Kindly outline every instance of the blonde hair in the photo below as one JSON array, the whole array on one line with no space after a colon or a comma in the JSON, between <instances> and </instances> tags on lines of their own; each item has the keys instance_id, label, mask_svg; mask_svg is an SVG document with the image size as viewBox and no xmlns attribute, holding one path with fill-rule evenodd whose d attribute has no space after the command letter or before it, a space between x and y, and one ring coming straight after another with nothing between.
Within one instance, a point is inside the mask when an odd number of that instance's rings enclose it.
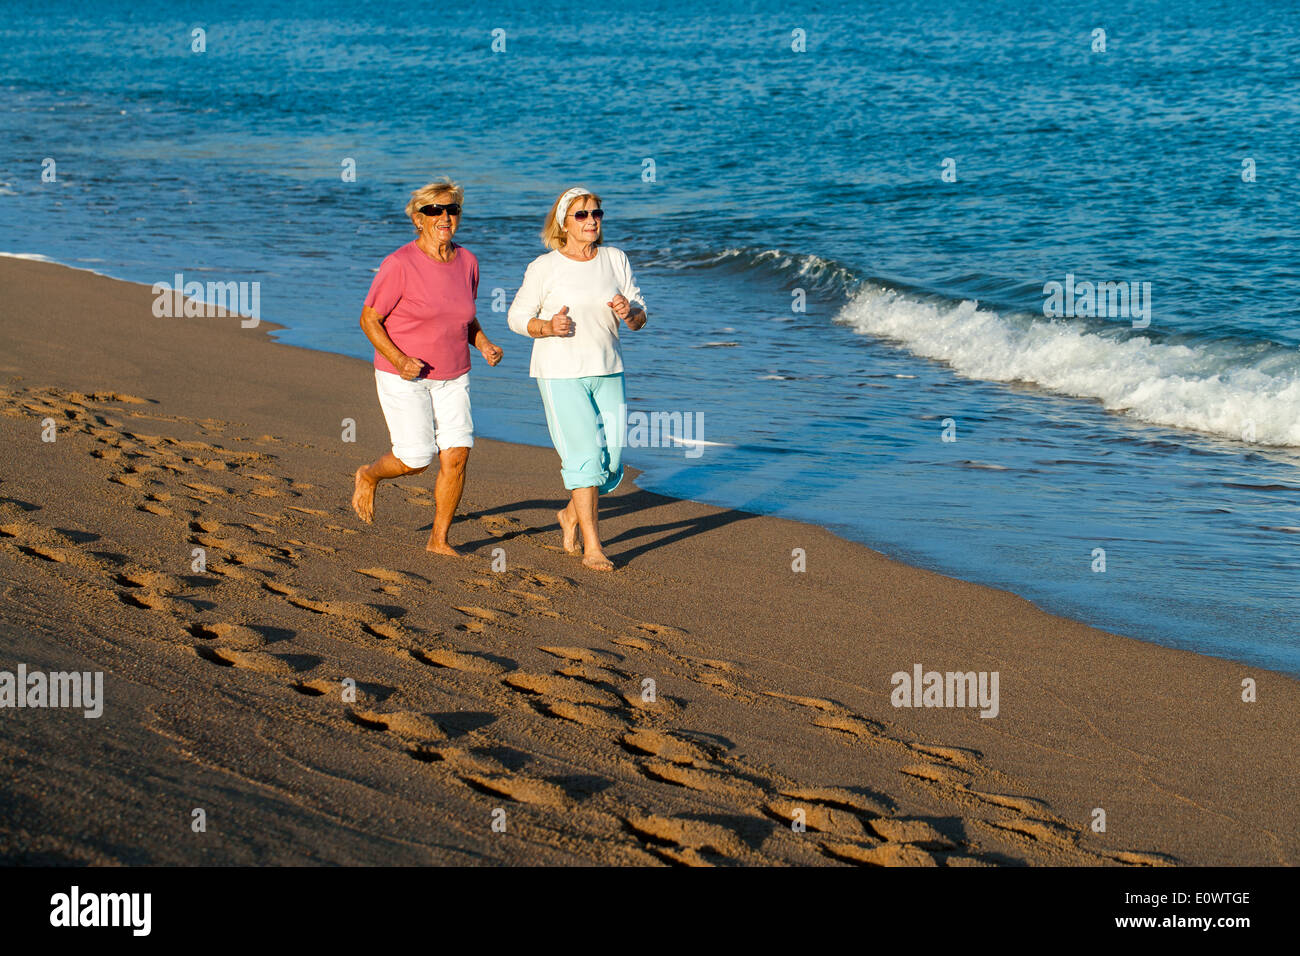
<instances>
[{"instance_id":1,"label":"blonde hair","mask_svg":"<svg viewBox=\"0 0 1300 956\"><path fill-rule=\"evenodd\" d=\"M553 203L546 217L540 236L545 247L552 250L562 249L566 241L567 233L563 222L557 222L556 215L559 203L565 193L561 193ZM597 209L601 207L601 200L599 196L593 193L587 193L573 198L567 208L572 209L575 204L585 199L591 199L595 201ZM603 240L603 228L595 241L595 245L599 246Z\"/></svg>"},{"instance_id":2,"label":"blonde hair","mask_svg":"<svg viewBox=\"0 0 1300 956\"><path fill-rule=\"evenodd\" d=\"M417 232L419 231L419 221L416 217L424 215L418 211L424 206L435 202L438 197L444 194L451 194L455 203L463 205L464 188L447 177L443 177L413 191L405 207L406 212Z\"/></svg>"}]
</instances>

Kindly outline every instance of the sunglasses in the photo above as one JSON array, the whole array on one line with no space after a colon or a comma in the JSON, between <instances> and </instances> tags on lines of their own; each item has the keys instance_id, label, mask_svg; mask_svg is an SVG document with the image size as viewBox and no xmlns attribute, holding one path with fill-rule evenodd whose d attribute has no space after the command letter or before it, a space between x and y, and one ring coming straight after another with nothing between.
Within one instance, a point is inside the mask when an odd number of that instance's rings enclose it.
<instances>
[{"instance_id":1,"label":"sunglasses","mask_svg":"<svg viewBox=\"0 0 1300 956\"><path fill-rule=\"evenodd\" d=\"M445 211L451 216L459 216L461 213L461 205L458 203L451 203L447 204L431 204L421 207L419 211L426 216L439 216Z\"/></svg>"},{"instance_id":2,"label":"sunglasses","mask_svg":"<svg viewBox=\"0 0 1300 956\"><path fill-rule=\"evenodd\" d=\"M593 210L580 210L572 213L573 217L580 222L583 221L590 215L597 221L602 220L604 213L602 209L597 208Z\"/></svg>"}]
</instances>

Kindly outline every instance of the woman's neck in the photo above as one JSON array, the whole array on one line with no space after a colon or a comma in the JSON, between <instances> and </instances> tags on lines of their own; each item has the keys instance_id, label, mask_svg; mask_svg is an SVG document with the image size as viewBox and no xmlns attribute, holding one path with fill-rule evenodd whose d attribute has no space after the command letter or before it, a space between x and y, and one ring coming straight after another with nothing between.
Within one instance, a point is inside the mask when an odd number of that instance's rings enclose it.
<instances>
[{"instance_id":1,"label":"woman's neck","mask_svg":"<svg viewBox=\"0 0 1300 956\"><path fill-rule=\"evenodd\" d=\"M569 258L581 261L588 261L595 258L598 248L594 242L588 243L574 243L570 241L566 241L565 245L560 249L561 253Z\"/></svg>"},{"instance_id":2,"label":"woman's neck","mask_svg":"<svg viewBox=\"0 0 1300 956\"><path fill-rule=\"evenodd\" d=\"M451 240L441 243L426 241L425 237L421 236L417 240L417 246L429 257L441 262L450 262L454 258L455 246Z\"/></svg>"}]
</instances>

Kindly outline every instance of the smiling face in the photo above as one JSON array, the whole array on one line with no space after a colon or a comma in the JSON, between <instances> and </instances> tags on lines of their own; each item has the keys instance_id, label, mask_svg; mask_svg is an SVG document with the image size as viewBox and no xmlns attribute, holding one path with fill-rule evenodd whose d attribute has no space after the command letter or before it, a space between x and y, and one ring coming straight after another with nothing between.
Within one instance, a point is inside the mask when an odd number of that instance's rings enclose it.
<instances>
[{"instance_id":1,"label":"smiling face","mask_svg":"<svg viewBox=\"0 0 1300 956\"><path fill-rule=\"evenodd\" d=\"M460 214L453 216L444 209L439 215L435 216L420 214L421 222L421 235L430 241L436 243L450 242L458 227L460 219ZM437 205L447 205L456 201L455 195L449 192L444 192L437 195L431 202Z\"/></svg>"},{"instance_id":2,"label":"smiling face","mask_svg":"<svg viewBox=\"0 0 1300 956\"><path fill-rule=\"evenodd\" d=\"M594 216L588 215L580 221L574 214L580 211L588 212L600 208L598 201L593 196L585 196L572 200L566 212L565 229L568 240L571 244L584 246L598 240L600 236L601 224Z\"/></svg>"}]
</instances>

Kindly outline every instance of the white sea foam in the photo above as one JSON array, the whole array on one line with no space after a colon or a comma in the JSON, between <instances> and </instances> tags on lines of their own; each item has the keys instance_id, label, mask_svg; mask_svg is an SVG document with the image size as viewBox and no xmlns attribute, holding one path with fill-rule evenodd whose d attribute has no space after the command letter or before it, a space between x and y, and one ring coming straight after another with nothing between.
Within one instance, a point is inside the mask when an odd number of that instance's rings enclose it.
<instances>
[{"instance_id":1,"label":"white sea foam","mask_svg":"<svg viewBox=\"0 0 1300 956\"><path fill-rule=\"evenodd\" d=\"M969 300L951 304L922 301L891 289L868 284L838 312L835 321L864 334L894 341L916 355L945 362L964 377L1000 382L1025 381L1064 395L1096 399L1106 408L1150 423L1198 431L1241 441L1253 432L1253 441L1272 446L1300 446L1300 355L1274 346L1207 341L1191 346L1158 342L1144 335L1090 328L1075 321L1000 314Z\"/></svg>"}]
</instances>

